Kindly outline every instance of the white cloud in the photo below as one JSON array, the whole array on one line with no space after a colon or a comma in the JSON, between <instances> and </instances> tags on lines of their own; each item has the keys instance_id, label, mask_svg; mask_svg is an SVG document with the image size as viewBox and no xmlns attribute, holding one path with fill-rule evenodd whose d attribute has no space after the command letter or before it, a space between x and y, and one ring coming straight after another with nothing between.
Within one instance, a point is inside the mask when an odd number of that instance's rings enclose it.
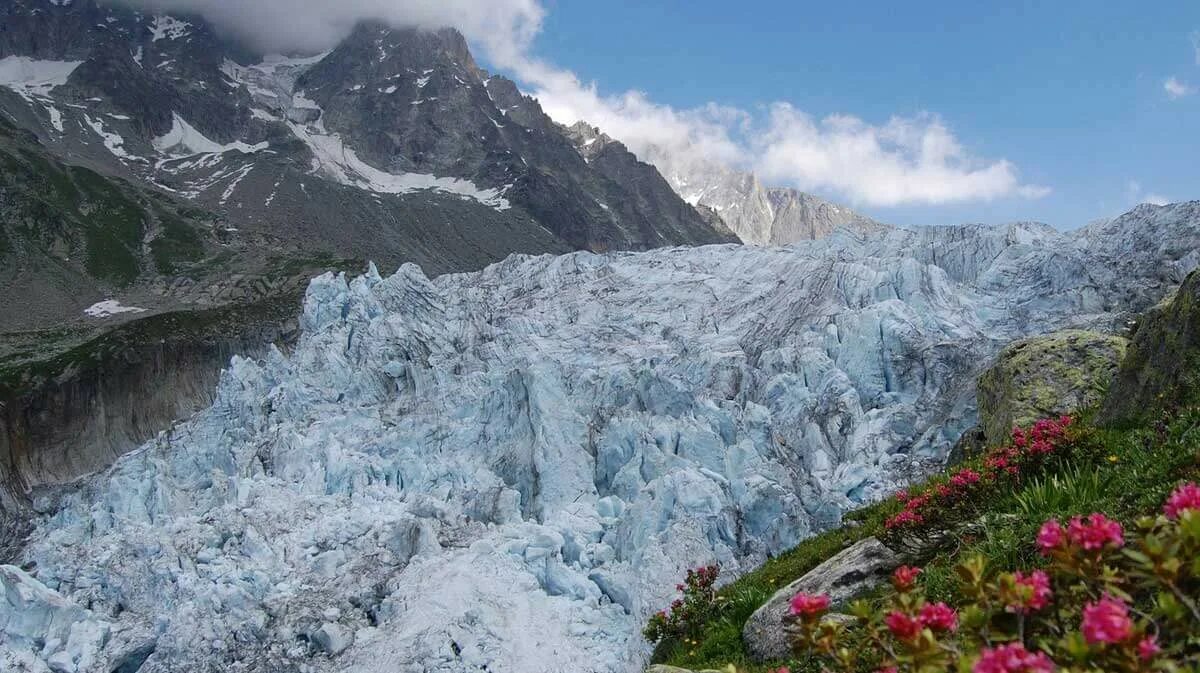
<instances>
[{"instance_id":1,"label":"white cloud","mask_svg":"<svg viewBox=\"0 0 1200 673\"><path fill-rule=\"evenodd\" d=\"M1166 79L1163 86L1169 99L1174 100L1191 95L1195 93L1195 88L1179 80L1176 77L1172 76Z\"/></svg>"},{"instance_id":2,"label":"white cloud","mask_svg":"<svg viewBox=\"0 0 1200 673\"><path fill-rule=\"evenodd\" d=\"M1006 160L983 161L972 156L938 117L928 114L910 118L895 117L878 127L850 115L833 115L818 121L787 103L771 103L763 114L712 103L694 109L680 110L651 101L643 92L631 91L611 96L599 95L595 84L583 85L574 75L526 58L505 65L531 86L546 112L562 124L585 120L621 140L641 157L670 155L676 168L714 161L756 171L766 182L835 193L859 205L890 206L913 204L942 204L1014 196L1038 199L1051 191L1046 187L1021 183L1015 167Z\"/></svg>"},{"instance_id":3,"label":"white cloud","mask_svg":"<svg viewBox=\"0 0 1200 673\"><path fill-rule=\"evenodd\" d=\"M786 103L774 103L756 112L711 103L692 109L678 109L657 103L640 91L601 96L594 84L584 84L572 73L532 57L531 46L546 13L538 0L183 0L121 0L143 8L197 12L262 51L315 52L334 46L362 19L379 20L395 25L428 27L457 26L475 46L481 47L488 62L512 74L535 95L552 118L566 124L584 119L624 142L641 157L670 155L678 167L711 161L760 172L766 180L799 188L834 192L856 203L872 205L937 204L1017 196L1035 199L1048 193L1048 188L1020 183L1015 166L1003 159L982 160L971 155L939 118L933 115L891 119L879 126L848 115L833 115L817 121Z\"/></svg>"},{"instance_id":4,"label":"white cloud","mask_svg":"<svg viewBox=\"0 0 1200 673\"><path fill-rule=\"evenodd\" d=\"M1136 180L1130 180L1127 184L1126 188L1127 200L1134 205L1139 204L1146 203L1159 206L1171 203L1171 199L1160 194L1150 191L1145 191L1142 184Z\"/></svg>"}]
</instances>

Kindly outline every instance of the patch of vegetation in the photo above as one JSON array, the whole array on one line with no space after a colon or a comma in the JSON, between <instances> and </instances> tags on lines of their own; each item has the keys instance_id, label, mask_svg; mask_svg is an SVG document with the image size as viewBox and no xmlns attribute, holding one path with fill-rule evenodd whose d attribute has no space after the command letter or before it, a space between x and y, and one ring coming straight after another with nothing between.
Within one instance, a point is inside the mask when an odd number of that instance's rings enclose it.
<instances>
[{"instance_id":1,"label":"patch of vegetation","mask_svg":"<svg viewBox=\"0 0 1200 673\"><path fill-rule=\"evenodd\" d=\"M176 215L161 209L158 213L159 231L156 237L149 243L156 270L161 274L168 275L177 273L183 264L198 261L205 256L205 248L202 239L195 228Z\"/></svg>"},{"instance_id":2,"label":"patch of vegetation","mask_svg":"<svg viewBox=\"0 0 1200 673\"><path fill-rule=\"evenodd\" d=\"M1029 570L1044 566L1046 560L1032 543L1045 520L1101 512L1127 522L1157 510L1172 489L1183 480L1200 478L1200 399L1179 411L1168 410L1155 423L1122 429L1099 428L1082 421L1071 439L1070 458L1047 463L1045 472L1012 488L990 489L979 498L975 520L966 526L957 521L940 528L937 521L930 522L934 530L930 538L943 540L917 560L924 566L923 583L928 600L959 604L964 600L955 567L968 558L983 555L994 568ZM819 535L720 589L717 597L726 607L686 640L666 640L658 645L653 661L692 669L722 668L731 663L748 672L770 671L783 664L795 671L820 670L813 659L761 664L751 661L740 634L749 616L782 586L795 580L849 544L869 536L888 537L884 522L904 510L902 504L894 498L855 511L845 517L856 524ZM934 489L949 482L943 475L921 485L921 490ZM885 590L867 600L877 606L892 594ZM983 459L978 459L965 469L977 469Z\"/></svg>"},{"instance_id":3,"label":"patch of vegetation","mask_svg":"<svg viewBox=\"0 0 1200 673\"><path fill-rule=\"evenodd\" d=\"M301 301L299 292L274 297L257 303L202 310L187 310L157 314L125 323L81 343L70 340L56 340L61 331L46 332L46 344L67 343L63 347L46 349L36 360L11 356L0 361L0 401L12 400L62 376L95 368L130 349L170 340L185 341L232 337L245 332L249 325L278 325L296 314Z\"/></svg>"}]
</instances>

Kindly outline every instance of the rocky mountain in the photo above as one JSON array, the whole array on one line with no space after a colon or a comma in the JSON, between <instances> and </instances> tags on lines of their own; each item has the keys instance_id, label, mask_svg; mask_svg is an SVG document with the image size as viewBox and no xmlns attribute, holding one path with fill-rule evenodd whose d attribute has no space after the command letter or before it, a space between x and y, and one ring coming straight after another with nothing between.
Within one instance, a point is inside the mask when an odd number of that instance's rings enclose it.
<instances>
[{"instance_id":1,"label":"rocky mountain","mask_svg":"<svg viewBox=\"0 0 1200 673\"><path fill-rule=\"evenodd\" d=\"M201 212L220 229L251 240L245 247L298 256L328 255L348 259L372 258L392 266L410 260L432 273L481 267L512 252L560 252L571 249L605 250L733 241L731 234L716 232L655 175L598 171L582 159L559 128L509 80L490 76L476 65L462 36L455 31L395 30L365 23L332 51L307 58L263 57L223 39L198 17L142 14L103 0L12 0L0 10L0 109L17 127L34 133L42 147L65 163L128 181ZM174 279L156 267L142 277L129 267L121 277L91 276L108 295L140 280ZM153 244L156 222L144 236Z\"/></svg>"},{"instance_id":2,"label":"rocky mountain","mask_svg":"<svg viewBox=\"0 0 1200 673\"><path fill-rule=\"evenodd\" d=\"M564 132L509 80L491 76L476 64L462 36L453 30L419 31L364 24L328 53L299 57L257 54L225 38L197 16L140 13L108 0L10 0L0 4L0 290L6 298L0 321L0 456L8 463L2 479L17 490L72 477L98 467L166 427L180 413L212 403L210 384L231 353L258 353L267 343L291 335L307 279L327 270L363 270L368 259L392 268L409 261L431 274L478 269L518 252L531 254L636 249L738 240L680 199L650 166L636 162L588 164ZM32 468L28 456L63 448L63 436L87 435L94 456L58 456L51 471ZM167 386L154 378L169 369L193 384ZM67 433L36 433L49 425Z\"/></svg>"},{"instance_id":3,"label":"rocky mountain","mask_svg":"<svg viewBox=\"0 0 1200 673\"><path fill-rule=\"evenodd\" d=\"M63 671L284 670L333 671L637 671L648 653L637 632L648 612L664 604L683 568L717 560L732 575L838 521L843 510L886 493L927 462L937 462L976 419L974 379L1006 342L1064 328L1112 330L1155 303L1200 264L1200 201L1163 207L1142 206L1119 218L1067 234L1036 223L890 230L864 235L844 231L789 247L711 246L628 253L515 256L477 272L428 277L410 264L389 277L324 275L309 285L296 348L254 360L236 357L222 378L213 405L99 473L68 487L36 489L32 533L0 577L8 603L0 602L0 661L7 668Z\"/></svg>"},{"instance_id":4,"label":"rocky mountain","mask_svg":"<svg viewBox=\"0 0 1200 673\"><path fill-rule=\"evenodd\" d=\"M862 234L879 232L889 227L846 208L792 188L765 187L753 173L740 171L714 161L689 159L662 146L652 145L642 151L643 158L658 168L669 183L684 200L693 205L716 213L724 224L748 245L787 245L799 241L823 238L841 227Z\"/></svg>"}]
</instances>

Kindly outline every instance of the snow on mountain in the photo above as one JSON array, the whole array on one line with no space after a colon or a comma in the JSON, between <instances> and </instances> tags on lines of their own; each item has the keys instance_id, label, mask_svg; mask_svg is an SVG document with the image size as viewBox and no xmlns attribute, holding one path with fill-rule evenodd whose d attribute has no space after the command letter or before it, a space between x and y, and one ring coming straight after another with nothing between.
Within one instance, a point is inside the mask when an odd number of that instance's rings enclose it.
<instances>
[{"instance_id":1,"label":"snow on mountain","mask_svg":"<svg viewBox=\"0 0 1200 673\"><path fill-rule=\"evenodd\" d=\"M647 613L662 606L683 568L717 560L733 575L837 521L842 511L892 490L921 458L939 458L974 419L973 376L1011 338L1071 326L1110 326L1154 301L1200 262L1200 201L1159 208L1144 206L1103 225L1066 235L1039 224L894 230L861 238L845 231L783 249L727 245L602 255L515 256L478 272L427 278L409 264L390 277L318 277L307 291L299 346L257 362L236 357L224 375L213 406L64 493L37 498L41 517L22 556L29 573L0 567L7 603L0 600L0 662L34 671L138 670L471 671L637 671L648 651L637 632Z\"/></svg>"}]
</instances>

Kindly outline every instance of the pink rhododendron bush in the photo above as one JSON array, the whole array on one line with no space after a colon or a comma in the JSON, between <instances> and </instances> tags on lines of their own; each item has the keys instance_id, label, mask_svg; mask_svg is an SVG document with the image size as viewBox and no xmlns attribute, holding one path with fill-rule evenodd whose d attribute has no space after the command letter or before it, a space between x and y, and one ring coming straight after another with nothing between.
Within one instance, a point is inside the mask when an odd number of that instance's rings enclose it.
<instances>
[{"instance_id":1,"label":"pink rhododendron bush","mask_svg":"<svg viewBox=\"0 0 1200 673\"><path fill-rule=\"evenodd\" d=\"M1045 522L1033 541L1047 565L1031 572L990 568L984 557L970 557L956 567L961 604L927 601L918 567L901 566L892 575L893 590L880 609L863 600L849 607L855 623L828 619L828 597L801 594L792 599L788 625L799 660L818 659L825 671L877 671L881 673L963 671L978 673L1030 673L1112 671L1200 671L1200 486L1187 482L1174 490L1157 516L1143 518L1128 528L1100 513ZM975 483L972 476L961 483Z\"/></svg>"},{"instance_id":2,"label":"pink rhododendron bush","mask_svg":"<svg viewBox=\"0 0 1200 673\"><path fill-rule=\"evenodd\" d=\"M688 570L684 583L676 585L676 589L681 595L678 599L674 600L668 610L659 611L651 617L643 631L643 635L651 642L656 642L666 638L688 638L717 611L717 599L715 585L720 572L719 566L715 564Z\"/></svg>"},{"instance_id":3,"label":"pink rhododendron bush","mask_svg":"<svg viewBox=\"0 0 1200 673\"><path fill-rule=\"evenodd\" d=\"M1028 428L1014 428L1009 445L993 449L984 456L980 469L965 467L949 474L944 480L938 480L919 491L901 491L895 495L901 510L885 521L885 541L895 547L926 546L932 541L924 538L942 533L978 516L982 508L982 500L1001 488L1012 488L1046 471L1048 467L1070 459L1080 449L1074 419L1068 415L1055 419L1040 420Z\"/></svg>"}]
</instances>

